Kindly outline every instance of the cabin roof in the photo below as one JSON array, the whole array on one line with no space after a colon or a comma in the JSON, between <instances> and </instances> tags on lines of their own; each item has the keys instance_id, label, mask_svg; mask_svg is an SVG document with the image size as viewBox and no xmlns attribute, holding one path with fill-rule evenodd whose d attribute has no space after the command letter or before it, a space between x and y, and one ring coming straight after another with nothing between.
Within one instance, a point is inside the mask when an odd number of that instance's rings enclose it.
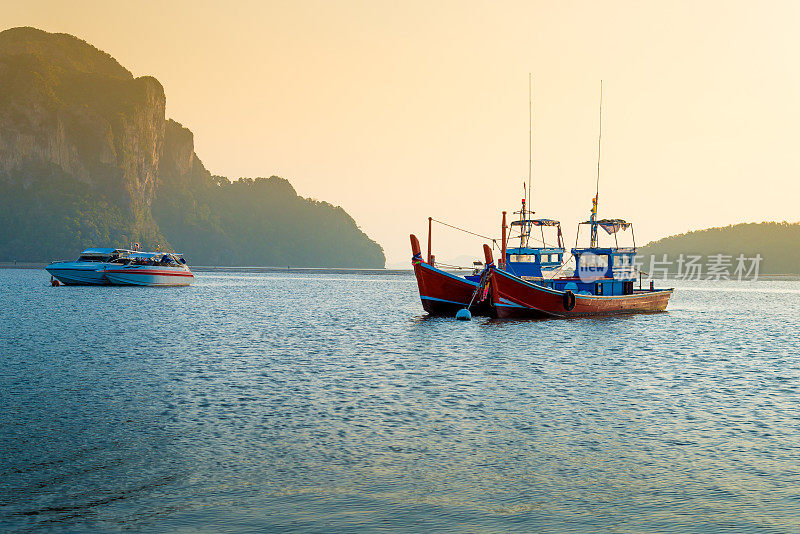
<instances>
[{"instance_id":1,"label":"cabin roof","mask_svg":"<svg viewBox=\"0 0 800 534\"><path fill-rule=\"evenodd\" d=\"M609 235L614 234L621 230L623 231L628 229L633 224L622 219L603 219L595 221L588 220L579 224L586 225L596 224L605 230Z\"/></svg>"},{"instance_id":2,"label":"cabin roof","mask_svg":"<svg viewBox=\"0 0 800 534\"><path fill-rule=\"evenodd\" d=\"M516 254L520 255L531 254L562 254L566 252L563 248L555 247L506 247L506 254Z\"/></svg>"},{"instance_id":3,"label":"cabin roof","mask_svg":"<svg viewBox=\"0 0 800 534\"><path fill-rule=\"evenodd\" d=\"M510 226L521 226L524 224L529 224L533 226L560 226L560 221L549 219L524 219L522 220L512 221Z\"/></svg>"},{"instance_id":4,"label":"cabin roof","mask_svg":"<svg viewBox=\"0 0 800 534\"><path fill-rule=\"evenodd\" d=\"M128 251L124 249L106 248L88 248L81 252L82 255L88 255L92 254L103 255L108 255L117 252L124 252Z\"/></svg>"},{"instance_id":5,"label":"cabin roof","mask_svg":"<svg viewBox=\"0 0 800 534\"><path fill-rule=\"evenodd\" d=\"M595 220L596 224L611 224L613 223L622 224L629 226L633 223L628 222L623 219L600 219L596 221ZM588 220L579 224L592 224L594 221Z\"/></svg>"},{"instance_id":6,"label":"cabin roof","mask_svg":"<svg viewBox=\"0 0 800 534\"><path fill-rule=\"evenodd\" d=\"M636 249L631 247L622 247L618 248L610 247L586 247L584 248L573 248L571 251L573 255L578 255L586 253L591 253L597 255L630 255L636 253Z\"/></svg>"}]
</instances>

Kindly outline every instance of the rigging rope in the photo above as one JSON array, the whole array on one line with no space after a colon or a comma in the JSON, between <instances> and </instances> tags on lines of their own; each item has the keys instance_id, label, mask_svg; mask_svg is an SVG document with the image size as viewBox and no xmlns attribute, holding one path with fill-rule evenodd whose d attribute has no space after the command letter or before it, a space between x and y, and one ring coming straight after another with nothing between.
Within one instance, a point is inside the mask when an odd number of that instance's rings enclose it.
<instances>
[{"instance_id":1,"label":"rigging rope","mask_svg":"<svg viewBox=\"0 0 800 534\"><path fill-rule=\"evenodd\" d=\"M494 241L496 239L491 237L475 233L459 227L452 225L436 219L431 218L431 220L440 224L469 234L486 239Z\"/></svg>"},{"instance_id":2,"label":"rigging rope","mask_svg":"<svg viewBox=\"0 0 800 534\"><path fill-rule=\"evenodd\" d=\"M438 261L436 261L436 267L441 266L453 269L462 270L472 270L476 267L473 266L471 267L457 266L459 265L453 265Z\"/></svg>"},{"instance_id":3,"label":"rigging rope","mask_svg":"<svg viewBox=\"0 0 800 534\"><path fill-rule=\"evenodd\" d=\"M473 232L457 226L452 225L436 219L431 218L432 221L454 229L465 233L489 240L495 245L498 239L487 236ZM529 236L529 239L533 240L540 243L546 247L555 247L555 245L548 244L547 242L532 236ZM513 239L519 239L519 236L515 236L513 237L509 235L508 241L511 241Z\"/></svg>"}]
</instances>

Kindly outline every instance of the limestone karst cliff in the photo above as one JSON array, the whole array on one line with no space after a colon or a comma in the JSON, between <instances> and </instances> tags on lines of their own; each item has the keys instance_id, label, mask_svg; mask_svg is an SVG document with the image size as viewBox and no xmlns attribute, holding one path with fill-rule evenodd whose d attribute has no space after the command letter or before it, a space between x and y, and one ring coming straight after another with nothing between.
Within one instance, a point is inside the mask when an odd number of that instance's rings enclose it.
<instances>
[{"instance_id":1,"label":"limestone karst cliff","mask_svg":"<svg viewBox=\"0 0 800 534\"><path fill-rule=\"evenodd\" d=\"M286 181L278 178L234 181L211 175L194 152L193 133L165 116L166 99L162 85L152 76L135 77L110 56L76 37L28 28L15 28L0 32L0 259L41 261L74 255L82 246L126 246L132 240L184 251L193 263L251 264L255 265L382 266L384 261L380 246L365 235L342 209L299 197ZM296 227L310 225L306 234L296 232Z\"/></svg>"}]
</instances>

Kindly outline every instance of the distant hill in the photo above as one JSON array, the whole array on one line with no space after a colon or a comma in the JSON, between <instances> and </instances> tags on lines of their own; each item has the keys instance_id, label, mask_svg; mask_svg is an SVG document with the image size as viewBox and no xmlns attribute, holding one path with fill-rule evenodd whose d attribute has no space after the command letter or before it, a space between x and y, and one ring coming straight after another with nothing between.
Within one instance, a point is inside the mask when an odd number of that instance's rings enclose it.
<instances>
[{"instance_id":1,"label":"distant hill","mask_svg":"<svg viewBox=\"0 0 800 534\"><path fill-rule=\"evenodd\" d=\"M717 254L727 255L736 258L741 254L748 258L755 257L758 253L763 258L760 267L760 272L766 274L800 274L800 223L773 222L745 223L723 227L706 229L668 237L648 244L640 249L640 254L647 256L653 255L659 260L666 253L670 259L675 259L682 255L698 255L706 257Z\"/></svg>"},{"instance_id":2,"label":"distant hill","mask_svg":"<svg viewBox=\"0 0 800 534\"><path fill-rule=\"evenodd\" d=\"M151 249L157 245L184 253L192 264L340 267L384 267L382 247L367 237L343 208L298 196L288 181L278 177L232 180L209 173L194 152L193 133L165 116L166 94L157 79L147 76L136 78L110 55L71 35L49 33L33 28L15 28L0 32L0 260L41 261L75 256L80 249L91 246L127 247L133 240Z\"/></svg>"}]
</instances>

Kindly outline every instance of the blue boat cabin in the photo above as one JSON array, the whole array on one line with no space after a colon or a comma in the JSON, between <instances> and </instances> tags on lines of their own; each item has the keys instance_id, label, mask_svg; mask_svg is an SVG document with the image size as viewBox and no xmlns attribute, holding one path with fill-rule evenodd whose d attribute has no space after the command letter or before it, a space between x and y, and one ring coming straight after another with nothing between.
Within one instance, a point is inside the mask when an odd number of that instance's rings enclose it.
<instances>
[{"instance_id":1,"label":"blue boat cabin","mask_svg":"<svg viewBox=\"0 0 800 534\"><path fill-rule=\"evenodd\" d=\"M575 258L576 266L572 277L548 281L545 285L554 289L564 291L569 290L577 294L610 296L629 295L634 293L634 284L637 279L634 262L636 253L635 249L599 248L584 248L571 250Z\"/></svg>"},{"instance_id":2,"label":"blue boat cabin","mask_svg":"<svg viewBox=\"0 0 800 534\"><path fill-rule=\"evenodd\" d=\"M565 252L563 248L555 247L539 247L535 248L527 247L517 247L506 249L506 271L519 277L530 278L543 278L543 272L556 270L562 266L563 258Z\"/></svg>"},{"instance_id":3,"label":"blue boat cabin","mask_svg":"<svg viewBox=\"0 0 800 534\"><path fill-rule=\"evenodd\" d=\"M609 219L597 220L596 211L596 196L593 202L592 216L590 220L579 224L576 246L571 251L576 263L572 277L548 281L545 285L554 289L587 295L617 296L633 294L637 273L635 264L636 246L631 224L621 219ZM590 226L591 231L590 246L582 248L576 247L580 236L580 228L584 225ZM608 234L614 236L614 247L598 247L598 228L602 228ZM619 247L617 233L631 228L632 247Z\"/></svg>"},{"instance_id":4,"label":"blue boat cabin","mask_svg":"<svg viewBox=\"0 0 800 534\"><path fill-rule=\"evenodd\" d=\"M510 230L518 230L518 235L509 235L509 240L519 239L518 247L505 247L505 270L510 273L521 278L538 282L547 274L551 274L562 267L565 251L563 244L560 222L552 219L530 219L526 217L533 212L526 211L524 199L521 212L517 212L521 219L511 222ZM551 240L549 246L544 230L549 227L555 230L555 239ZM541 234L541 239L532 235L533 228L538 228ZM530 246L531 241L538 241L541 246Z\"/></svg>"},{"instance_id":5,"label":"blue boat cabin","mask_svg":"<svg viewBox=\"0 0 800 534\"><path fill-rule=\"evenodd\" d=\"M520 219L510 223L510 228L518 231L516 235L506 236L505 212L503 212L503 246L505 254L501 263L501 268L514 275L537 284L547 277L552 277L555 272L562 268L565 252L560 224L558 220L546 219L529 219L525 217L532 212L526 211L524 198L521 211L515 213L520 214ZM555 238L551 238L549 244L546 238L544 228L551 227L555 230ZM465 278L477 282L481 278L476 268L476 272ZM506 242L512 240L519 239L519 247L508 247ZM541 239L531 235L534 228L540 228ZM533 242L540 242L542 246L529 246Z\"/></svg>"}]
</instances>

